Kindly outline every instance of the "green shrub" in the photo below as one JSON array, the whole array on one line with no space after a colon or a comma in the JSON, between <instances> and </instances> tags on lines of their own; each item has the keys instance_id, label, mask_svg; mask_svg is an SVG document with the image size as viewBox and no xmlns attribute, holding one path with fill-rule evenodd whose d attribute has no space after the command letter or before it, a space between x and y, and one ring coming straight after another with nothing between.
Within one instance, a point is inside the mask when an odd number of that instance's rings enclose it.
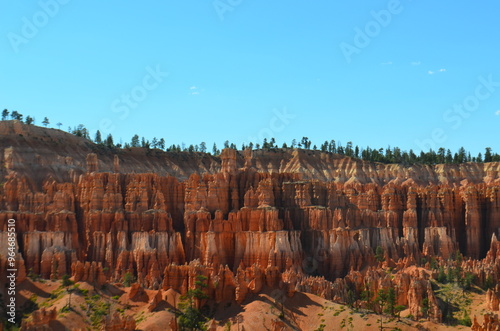
<instances>
[{"instance_id":1,"label":"green shrub","mask_svg":"<svg viewBox=\"0 0 500 331\"><path fill-rule=\"evenodd\" d=\"M129 272L128 272L124 274L123 279L123 285L126 287L132 286L130 285L135 282L135 278L133 274Z\"/></svg>"},{"instance_id":2,"label":"green shrub","mask_svg":"<svg viewBox=\"0 0 500 331\"><path fill-rule=\"evenodd\" d=\"M465 326L470 327L472 326L472 322L470 317L467 311L465 309L463 313L463 318L458 320L458 324L461 325Z\"/></svg>"},{"instance_id":3,"label":"green shrub","mask_svg":"<svg viewBox=\"0 0 500 331\"><path fill-rule=\"evenodd\" d=\"M66 274L62 276L62 286L64 287L68 287L74 284L74 282L70 280L70 276Z\"/></svg>"}]
</instances>

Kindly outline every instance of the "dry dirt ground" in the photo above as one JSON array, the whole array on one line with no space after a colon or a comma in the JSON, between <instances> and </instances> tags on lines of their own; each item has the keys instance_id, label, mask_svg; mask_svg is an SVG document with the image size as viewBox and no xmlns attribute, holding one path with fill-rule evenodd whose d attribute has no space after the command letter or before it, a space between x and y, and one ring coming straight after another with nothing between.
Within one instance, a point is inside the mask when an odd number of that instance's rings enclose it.
<instances>
[{"instance_id":1,"label":"dry dirt ground","mask_svg":"<svg viewBox=\"0 0 500 331\"><path fill-rule=\"evenodd\" d=\"M57 320L50 323L53 330L99 330L102 326L102 318L116 311L124 315L132 315L136 321L138 330L150 331L169 330L169 323L175 315L170 311L180 300L180 294L172 290L162 292L164 300L153 312L149 312L147 300L136 302L128 300L129 289L119 284L108 285L104 288L98 288L86 283L78 283L79 293L73 292L70 296L61 285L61 281L32 281L28 279L18 286L19 306L30 300L35 302L39 307L56 308L58 312ZM225 302L210 305L209 311L214 317L213 323L217 330L373 330L378 330L381 316L364 310L355 311L344 305L338 304L307 293L297 293L292 297L282 297L283 307L274 300L274 292L264 290L263 293L251 295L240 305L235 302ZM469 330L470 328L462 326L450 326L430 322L426 320L415 321L405 318L409 311L402 311L400 320L383 315L383 330ZM471 319L477 314L480 324L482 321L482 314L487 311L483 293L470 293ZM64 307L68 304L70 299L72 310L64 312ZM156 291L145 290L151 299ZM280 319L281 313L284 318Z\"/></svg>"}]
</instances>

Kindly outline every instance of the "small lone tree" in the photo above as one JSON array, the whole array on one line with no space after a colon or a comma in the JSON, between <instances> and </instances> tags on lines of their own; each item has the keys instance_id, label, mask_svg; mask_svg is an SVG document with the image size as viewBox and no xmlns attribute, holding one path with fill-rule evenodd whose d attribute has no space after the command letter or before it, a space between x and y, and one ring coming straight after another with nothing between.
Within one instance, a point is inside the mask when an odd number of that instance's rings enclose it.
<instances>
[{"instance_id":1,"label":"small lone tree","mask_svg":"<svg viewBox=\"0 0 500 331\"><path fill-rule=\"evenodd\" d=\"M105 142L107 147L110 148L114 148L115 146L113 140L113 138L111 134L108 134L107 139L106 137L106 142Z\"/></svg>"},{"instance_id":2,"label":"small lone tree","mask_svg":"<svg viewBox=\"0 0 500 331\"><path fill-rule=\"evenodd\" d=\"M64 124L60 122L59 121L56 125L58 126L58 129L60 129L60 127Z\"/></svg>"},{"instance_id":3,"label":"small lone tree","mask_svg":"<svg viewBox=\"0 0 500 331\"><path fill-rule=\"evenodd\" d=\"M475 275L469 272L466 272L464 276L460 277L459 284L459 285L462 289L463 292L467 291L465 290L470 290L472 285L473 284L475 279Z\"/></svg>"},{"instance_id":4,"label":"small lone tree","mask_svg":"<svg viewBox=\"0 0 500 331\"><path fill-rule=\"evenodd\" d=\"M401 318L401 316L400 315L402 311L406 309L407 308L403 305L396 305L394 308L394 310L395 314L398 319L399 322Z\"/></svg>"},{"instance_id":5,"label":"small lone tree","mask_svg":"<svg viewBox=\"0 0 500 331\"><path fill-rule=\"evenodd\" d=\"M380 246L377 246L376 249L375 254L375 258L378 262L382 262L385 261L384 253L384 249Z\"/></svg>"},{"instance_id":6,"label":"small lone tree","mask_svg":"<svg viewBox=\"0 0 500 331\"><path fill-rule=\"evenodd\" d=\"M21 114L17 111L12 111L11 114L11 119L16 120L22 121L23 115Z\"/></svg>"},{"instance_id":7,"label":"small lone tree","mask_svg":"<svg viewBox=\"0 0 500 331\"><path fill-rule=\"evenodd\" d=\"M82 124L79 124L78 126L73 129L69 128L69 132L79 137L82 137L90 140L89 132L86 127Z\"/></svg>"},{"instance_id":8,"label":"small lone tree","mask_svg":"<svg viewBox=\"0 0 500 331\"><path fill-rule=\"evenodd\" d=\"M102 143L102 139L101 134L99 130L98 129L95 135L95 140L94 138L95 143L100 144Z\"/></svg>"},{"instance_id":9,"label":"small lone tree","mask_svg":"<svg viewBox=\"0 0 500 331\"><path fill-rule=\"evenodd\" d=\"M139 140L139 136L136 134L132 137L131 142L131 147L139 147L140 145Z\"/></svg>"},{"instance_id":10,"label":"small lone tree","mask_svg":"<svg viewBox=\"0 0 500 331\"><path fill-rule=\"evenodd\" d=\"M352 308L353 306L354 308L354 304L356 301L357 300L356 297L355 291L354 291L351 289L349 289L347 293L347 305Z\"/></svg>"},{"instance_id":11,"label":"small lone tree","mask_svg":"<svg viewBox=\"0 0 500 331\"><path fill-rule=\"evenodd\" d=\"M205 142L201 142L200 145L200 152L205 153L206 153L207 149L206 143Z\"/></svg>"},{"instance_id":12,"label":"small lone tree","mask_svg":"<svg viewBox=\"0 0 500 331\"><path fill-rule=\"evenodd\" d=\"M372 298L373 294L370 288L371 286L371 284L370 283L366 283L365 285L364 283L364 287L360 294L360 298L361 300L366 302L366 305L368 309L373 309L373 305Z\"/></svg>"},{"instance_id":13,"label":"small lone tree","mask_svg":"<svg viewBox=\"0 0 500 331\"><path fill-rule=\"evenodd\" d=\"M28 126L29 125L33 124L35 120L30 116L28 115L25 120L25 122Z\"/></svg>"},{"instance_id":14,"label":"small lone tree","mask_svg":"<svg viewBox=\"0 0 500 331\"><path fill-rule=\"evenodd\" d=\"M44 117L44 121L43 119L42 124L46 127L50 124L49 119L46 117Z\"/></svg>"},{"instance_id":15,"label":"small lone tree","mask_svg":"<svg viewBox=\"0 0 500 331\"><path fill-rule=\"evenodd\" d=\"M135 282L135 278L133 274L129 272L128 272L124 274L123 279L123 284L125 287L129 287L131 284Z\"/></svg>"},{"instance_id":16,"label":"small lone tree","mask_svg":"<svg viewBox=\"0 0 500 331\"><path fill-rule=\"evenodd\" d=\"M9 111L6 109L5 108L2 112L2 120L6 120L9 114Z\"/></svg>"},{"instance_id":17,"label":"small lone tree","mask_svg":"<svg viewBox=\"0 0 500 331\"><path fill-rule=\"evenodd\" d=\"M69 295L67 307L70 309L71 309L71 295L73 291L74 290L70 288L74 283L71 279L70 281L70 276L67 274L66 274L62 276L62 286L66 288L66 290Z\"/></svg>"},{"instance_id":18,"label":"small lone tree","mask_svg":"<svg viewBox=\"0 0 500 331\"><path fill-rule=\"evenodd\" d=\"M395 316L396 295L396 293L393 287L390 287L387 291L387 302L386 307L384 312L390 314L391 316Z\"/></svg>"},{"instance_id":19,"label":"small lone tree","mask_svg":"<svg viewBox=\"0 0 500 331\"><path fill-rule=\"evenodd\" d=\"M154 149L156 149L158 145L158 139L155 137L154 136L151 142L151 147Z\"/></svg>"},{"instance_id":20,"label":"small lone tree","mask_svg":"<svg viewBox=\"0 0 500 331\"><path fill-rule=\"evenodd\" d=\"M491 162L492 160L492 152L491 154L492 149L489 147L488 146L485 150L484 158L484 162Z\"/></svg>"},{"instance_id":21,"label":"small lone tree","mask_svg":"<svg viewBox=\"0 0 500 331\"><path fill-rule=\"evenodd\" d=\"M383 288L378 291L376 300L379 305L380 309L380 319L378 320L380 323L380 330L383 330L383 325L384 321L383 316L385 310L388 302L388 290Z\"/></svg>"},{"instance_id":22,"label":"small lone tree","mask_svg":"<svg viewBox=\"0 0 500 331\"><path fill-rule=\"evenodd\" d=\"M165 142L164 138L162 138L158 141L158 145L157 145L159 149L164 150L165 148Z\"/></svg>"},{"instance_id":23,"label":"small lone tree","mask_svg":"<svg viewBox=\"0 0 500 331\"><path fill-rule=\"evenodd\" d=\"M200 304L201 300L208 299L208 297L203 290L209 286L205 282L207 277L201 275L196 276L195 287L194 289L189 289L185 295L181 296L181 302L179 305L180 310L179 315L179 325L181 328L181 330L205 330L204 324L206 321L206 319L201 312L198 307Z\"/></svg>"}]
</instances>

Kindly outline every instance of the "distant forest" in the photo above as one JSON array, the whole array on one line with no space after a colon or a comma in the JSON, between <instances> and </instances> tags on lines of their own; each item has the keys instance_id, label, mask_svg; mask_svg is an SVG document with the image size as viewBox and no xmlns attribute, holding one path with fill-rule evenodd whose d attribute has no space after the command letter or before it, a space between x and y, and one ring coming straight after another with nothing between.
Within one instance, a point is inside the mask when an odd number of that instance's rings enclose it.
<instances>
[{"instance_id":1,"label":"distant forest","mask_svg":"<svg viewBox=\"0 0 500 331\"><path fill-rule=\"evenodd\" d=\"M342 155L367 161L408 165L415 164L459 164L469 162L481 163L486 162L500 162L500 155L493 152L490 147L486 147L484 153L473 156L462 147L457 151L453 153L450 149L440 148L436 151L432 150L415 154L413 150L406 151L396 147L378 148L360 147L349 141L345 146L335 140L325 141L319 145L313 144L307 136L299 140L293 139L288 145L285 141L280 147L274 138L265 139L260 143L243 143L240 149L262 149L266 150L294 148L314 150ZM77 126L68 128L67 132L111 149L126 149L137 147L148 149L156 149L168 152L194 152L207 153L217 156L221 153L216 144L209 150L206 143L202 142L198 145L173 144L166 148L165 138L154 138L150 141L136 134L132 136L131 141L123 144L115 144L112 135L108 134L104 139L98 130L93 138L82 123ZM35 125L35 118L27 115L23 121L23 115L17 111L10 112L5 108L2 113L2 120L18 120L28 125ZM230 148L238 150L236 145L226 140L222 148ZM51 123L46 116L41 123L46 127ZM63 124L58 121L57 125L59 129Z\"/></svg>"}]
</instances>

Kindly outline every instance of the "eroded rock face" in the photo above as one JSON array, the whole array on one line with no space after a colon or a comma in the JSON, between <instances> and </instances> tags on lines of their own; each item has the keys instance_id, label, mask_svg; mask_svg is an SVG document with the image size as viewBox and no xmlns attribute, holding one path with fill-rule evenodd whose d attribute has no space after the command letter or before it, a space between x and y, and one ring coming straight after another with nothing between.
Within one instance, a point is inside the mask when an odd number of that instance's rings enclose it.
<instances>
[{"instance_id":1,"label":"eroded rock face","mask_svg":"<svg viewBox=\"0 0 500 331\"><path fill-rule=\"evenodd\" d=\"M56 308L50 309L42 308L35 311L31 314L31 320L23 321L20 330L25 331L53 330L49 325L50 321L57 319L57 312Z\"/></svg>"},{"instance_id":2,"label":"eroded rock face","mask_svg":"<svg viewBox=\"0 0 500 331\"><path fill-rule=\"evenodd\" d=\"M243 302L249 293L257 293L265 286L281 289L287 296L302 290L347 303L349 290L358 296L369 283L375 296L378 289L395 283L377 272L377 268L392 269L399 285L398 302L409 307L417 318L421 314L417 308L425 298L430 303L429 318L440 321L440 312L427 278L420 273L404 272L405 269L436 258L445 260L459 250L464 254L463 269L476 275L479 283L500 281L500 190L500 163L423 166L384 165L313 151L284 149L239 152L227 149L217 158L203 154L149 153L136 149L112 155L89 149L85 143L72 136L66 138L75 145L71 151L58 146L50 132L37 142L28 135L18 136L20 128L13 126L1 131L8 146L2 146L1 161L5 163L0 188L0 238L5 238L8 218L16 219L19 268L54 279L70 273L76 280L99 284L111 281L122 281L127 272L138 280L132 292L140 292L140 288L163 290L173 289L183 294L193 287L198 275L206 276L207 294L217 301L232 300ZM0 263L4 271L6 253L0 250ZM488 295L494 307L496 294L492 292ZM41 128L27 128L33 136ZM32 146L38 146L35 158Z\"/></svg>"},{"instance_id":3,"label":"eroded rock face","mask_svg":"<svg viewBox=\"0 0 500 331\"><path fill-rule=\"evenodd\" d=\"M136 330L136 324L135 319L131 316L122 316L117 312L115 312L111 315L107 315L104 321L104 326L103 324L102 330L107 331L131 331Z\"/></svg>"},{"instance_id":4,"label":"eroded rock face","mask_svg":"<svg viewBox=\"0 0 500 331\"><path fill-rule=\"evenodd\" d=\"M134 283L131 287L128 296L129 300L135 302L139 301L148 302L149 298L145 290L138 283Z\"/></svg>"},{"instance_id":5,"label":"eroded rock face","mask_svg":"<svg viewBox=\"0 0 500 331\"><path fill-rule=\"evenodd\" d=\"M161 289L157 291L156 295L154 295L148 305L148 311L152 312L153 311L157 308L159 304L162 300L162 293Z\"/></svg>"},{"instance_id":6,"label":"eroded rock face","mask_svg":"<svg viewBox=\"0 0 500 331\"><path fill-rule=\"evenodd\" d=\"M492 289L488 289L486 295L487 308L493 311L499 311L500 299L500 284L498 284Z\"/></svg>"},{"instance_id":7,"label":"eroded rock face","mask_svg":"<svg viewBox=\"0 0 500 331\"><path fill-rule=\"evenodd\" d=\"M8 269L16 269L16 283L19 283L26 279L26 271L25 262L21 253L20 252L18 243L16 238L9 234L9 232L4 231L0 233L0 241L2 244L0 248L0 277L5 280L8 274ZM12 247L12 251L8 249ZM11 242L13 246L11 246L10 246ZM13 257L14 261L11 261Z\"/></svg>"},{"instance_id":8,"label":"eroded rock face","mask_svg":"<svg viewBox=\"0 0 500 331\"><path fill-rule=\"evenodd\" d=\"M475 315L474 318L473 323L471 327L471 330L476 331L496 331L500 330L500 322L497 314L488 313L483 315L483 323L481 324L477 321L477 317Z\"/></svg>"}]
</instances>

